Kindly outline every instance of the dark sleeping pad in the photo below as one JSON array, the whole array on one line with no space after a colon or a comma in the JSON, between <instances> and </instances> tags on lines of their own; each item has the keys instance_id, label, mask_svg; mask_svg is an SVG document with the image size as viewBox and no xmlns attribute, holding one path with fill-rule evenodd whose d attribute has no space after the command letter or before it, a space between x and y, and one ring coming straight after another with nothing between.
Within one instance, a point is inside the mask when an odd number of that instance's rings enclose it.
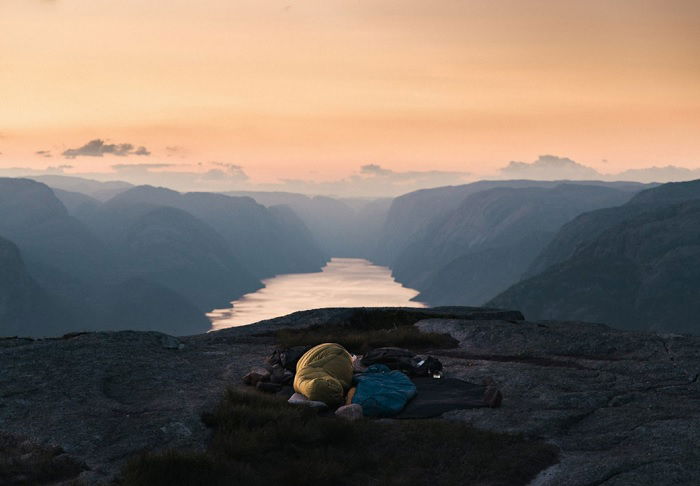
<instances>
[{"instance_id":1,"label":"dark sleeping pad","mask_svg":"<svg viewBox=\"0 0 700 486\"><path fill-rule=\"evenodd\" d=\"M484 400L486 386L467 382L456 378L445 378L417 377L412 379L417 389L416 395L395 418L404 419L431 418L453 410L488 407L489 406Z\"/></svg>"}]
</instances>

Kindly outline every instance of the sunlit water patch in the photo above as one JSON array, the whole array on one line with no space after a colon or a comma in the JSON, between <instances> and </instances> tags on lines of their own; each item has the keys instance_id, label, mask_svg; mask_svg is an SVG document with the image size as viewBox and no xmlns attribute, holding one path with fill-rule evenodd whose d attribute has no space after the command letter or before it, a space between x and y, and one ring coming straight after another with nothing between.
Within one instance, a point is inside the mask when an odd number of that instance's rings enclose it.
<instances>
[{"instance_id":1,"label":"sunlit water patch","mask_svg":"<svg viewBox=\"0 0 700 486\"><path fill-rule=\"evenodd\" d=\"M404 287L392 278L390 268L375 265L365 259L345 258L334 258L318 273L280 275L263 281L265 287L255 292L247 294L232 303L232 308L214 310L207 314L212 322L212 330L244 325L288 314L297 311L323 307L357 307L390 306L425 307L423 303L410 300L419 294L416 290Z\"/></svg>"}]
</instances>

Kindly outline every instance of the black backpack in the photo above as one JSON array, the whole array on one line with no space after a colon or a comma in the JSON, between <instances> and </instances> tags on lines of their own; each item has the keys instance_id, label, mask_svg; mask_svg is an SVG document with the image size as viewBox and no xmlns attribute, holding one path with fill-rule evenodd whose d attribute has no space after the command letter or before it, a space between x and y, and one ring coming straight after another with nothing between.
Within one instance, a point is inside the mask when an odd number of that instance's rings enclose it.
<instances>
[{"instance_id":1,"label":"black backpack","mask_svg":"<svg viewBox=\"0 0 700 486\"><path fill-rule=\"evenodd\" d=\"M370 366L374 364L381 364L385 365L391 369L401 371L411 376L431 376L443 369L442 363L438 360L430 356L423 358L406 349L393 347L384 347L372 350L365 354L361 361L362 366Z\"/></svg>"}]
</instances>

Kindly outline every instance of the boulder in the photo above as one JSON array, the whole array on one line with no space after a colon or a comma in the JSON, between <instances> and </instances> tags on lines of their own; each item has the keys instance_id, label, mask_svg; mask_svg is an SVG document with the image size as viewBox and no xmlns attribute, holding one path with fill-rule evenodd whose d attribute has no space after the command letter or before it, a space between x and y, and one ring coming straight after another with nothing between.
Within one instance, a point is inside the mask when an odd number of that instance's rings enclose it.
<instances>
[{"instance_id":1,"label":"boulder","mask_svg":"<svg viewBox=\"0 0 700 486\"><path fill-rule=\"evenodd\" d=\"M359 420L363 418L363 410L361 405L357 404L351 404L349 405L345 405L340 407L335 411L335 415L343 419L350 421L355 421Z\"/></svg>"}]
</instances>

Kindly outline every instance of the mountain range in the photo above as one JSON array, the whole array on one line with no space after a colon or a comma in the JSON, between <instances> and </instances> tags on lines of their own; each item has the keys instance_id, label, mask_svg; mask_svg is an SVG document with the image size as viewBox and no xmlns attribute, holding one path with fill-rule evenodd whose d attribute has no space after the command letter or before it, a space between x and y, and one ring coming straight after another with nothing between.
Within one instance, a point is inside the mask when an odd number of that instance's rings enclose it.
<instances>
[{"instance_id":1,"label":"mountain range","mask_svg":"<svg viewBox=\"0 0 700 486\"><path fill-rule=\"evenodd\" d=\"M700 309L700 180L682 183L670 183L641 192L623 205L582 214L564 226L533 263L527 274L528 278L514 285L490 301L489 305L501 306L518 305L530 318L545 319L561 318L599 322L608 322L620 328L633 329L648 329L669 332L698 332Z\"/></svg>"},{"instance_id":2,"label":"mountain range","mask_svg":"<svg viewBox=\"0 0 700 486\"><path fill-rule=\"evenodd\" d=\"M315 197L291 193L182 193L165 188L93 181L59 176L46 181L61 188L27 179L0 178L0 335L55 335L71 331L103 329L159 330L183 335L206 331L210 325L205 313L262 286L262 280L279 274L317 272L333 256L366 258L390 268L397 281L420 292L417 299L431 305L483 305L522 309L530 319L571 319L607 322L628 329L654 329L676 332L697 332L700 295L700 181L648 185L626 182L570 181L489 181L417 191L394 199L359 199Z\"/></svg>"},{"instance_id":3,"label":"mountain range","mask_svg":"<svg viewBox=\"0 0 700 486\"><path fill-rule=\"evenodd\" d=\"M433 305L479 305L520 280L523 273L564 223L585 211L619 204L626 201L643 186L633 183L613 183L583 182L571 183L532 181L483 181L467 185L419 191L397 198L391 206L375 259L391 267L394 277L400 282L421 292L417 299Z\"/></svg>"},{"instance_id":4,"label":"mountain range","mask_svg":"<svg viewBox=\"0 0 700 486\"><path fill-rule=\"evenodd\" d=\"M34 180L2 178L0 182L0 228L2 264L0 268L0 335L54 335L72 331L106 329L152 329L184 334L206 331L210 325L204 313L216 307L227 306L231 300L263 286L260 279L281 273L319 271L328 258L318 247L300 219L285 207L266 208L251 199L204 193L181 194L170 190L148 186L128 188L103 202L89 195L51 188Z\"/></svg>"}]
</instances>

